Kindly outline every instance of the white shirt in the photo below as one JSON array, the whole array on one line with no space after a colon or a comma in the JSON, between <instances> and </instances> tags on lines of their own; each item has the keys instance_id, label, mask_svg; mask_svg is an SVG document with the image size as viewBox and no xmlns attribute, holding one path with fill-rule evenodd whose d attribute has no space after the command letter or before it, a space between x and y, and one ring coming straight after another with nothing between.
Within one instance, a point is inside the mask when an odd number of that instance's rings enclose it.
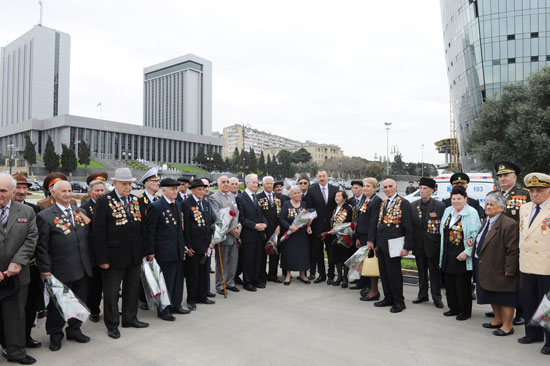
<instances>
[{"instance_id":1,"label":"white shirt","mask_svg":"<svg viewBox=\"0 0 550 366\"><path fill-rule=\"evenodd\" d=\"M245 191L250 197L250 198L254 203L255 199L255 194L247 188L246 187Z\"/></svg>"},{"instance_id":2,"label":"white shirt","mask_svg":"<svg viewBox=\"0 0 550 366\"><path fill-rule=\"evenodd\" d=\"M451 212L451 219L449 224L449 228L451 228L458 220L460 216L461 218L461 213L463 209L461 211L457 212L456 216L454 215L455 211L454 207L452 207Z\"/></svg>"},{"instance_id":3,"label":"white shirt","mask_svg":"<svg viewBox=\"0 0 550 366\"><path fill-rule=\"evenodd\" d=\"M182 199L186 199L189 195L189 194L181 192L179 192L180 195Z\"/></svg>"},{"instance_id":4,"label":"white shirt","mask_svg":"<svg viewBox=\"0 0 550 366\"><path fill-rule=\"evenodd\" d=\"M341 209L342 209L343 205L339 206L338 205L334 212L333 217L335 217Z\"/></svg>"},{"instance_id":5,"label":"white shirt","mask_svg":"<svg viewBox=\"0 0 550 366\"><path fill-rule=\"evenodd\" d=\"M150 201L153 202L155 198L155 196L154 195L150 195L146 190L144 192Z\"/></svg>"},{"instance_id":6,"label":"white shirt","mask_svg":"<svg viewBox=\"0 0 550 366\"><path fill-rule=\"evenodd\" d=\"M67 215L71 222L72 223L74 223L74 217L71 206L65 207L58 202L56 200L56 204L58 207L63 213L66 217ZM68 216L67 213L66 209L69 209L70 210Z\"/></svg>"},{"instance_id":7,"label":"white shirt","mask_svg":"<svg viewBox=\"0 0 550 366\"><path fill-rule=\"evenodd\" d=\"M531 223L531 219L532 221L534 215L536 211L536 203L533 207L530 217L530 219L529 223ZM543 202L543 203L539 205L540 209L539 213L540 213L549 200L548 198L547 200Z\"/></svg>"},{"instance_id":8,"label":"white shirt","mask_svg":"<svg viewBox=\"0 0 550 366\"><path fill-rule=\"evenodd\" d=\"M389 198L387 198L387 206L385 207L389 207L395 199L397 195L397 192Z\"/></svg>"},{"instance_id":9,"label":"white shirt","mask_svg":"<svg viewBox=\"0 0 550 366\"><path fill-rule=\"evenodd\" d=\"M168 203L170 204L176 202L173 200L168 199L164 194L163 196Z\"/></svg>"}]
</instances>

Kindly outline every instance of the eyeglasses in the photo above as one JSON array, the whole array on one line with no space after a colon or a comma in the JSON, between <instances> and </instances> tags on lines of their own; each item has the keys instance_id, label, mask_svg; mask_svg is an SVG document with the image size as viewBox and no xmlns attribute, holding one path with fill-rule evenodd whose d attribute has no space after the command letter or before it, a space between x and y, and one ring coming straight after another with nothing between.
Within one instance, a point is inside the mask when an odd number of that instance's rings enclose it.
<instances>
[{"instance_id":1,"label":"eyeglasses","mask_svg":"<svg viewBox=\"0 0 550 366\"><path fill-rule=\"evenodd\" d=\"M300 182L297 184L302 185L306 185L309 183L307 182Z\"/></svg>"}]
</instances>

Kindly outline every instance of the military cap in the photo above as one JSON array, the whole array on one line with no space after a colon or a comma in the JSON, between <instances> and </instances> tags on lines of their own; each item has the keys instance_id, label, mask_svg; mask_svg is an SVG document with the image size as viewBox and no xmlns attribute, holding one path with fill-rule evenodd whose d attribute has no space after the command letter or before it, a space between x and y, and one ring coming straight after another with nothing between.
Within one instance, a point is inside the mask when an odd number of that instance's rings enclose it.
<instances>
[{"instance_id":1,"label":"military cap","mask_svg":"<svg viewBox=\"0 0 550 366\"><path fill-rule=\"evenodd\" d=\"M96 181L106 181L108 178L108 173L105 171L94 171L87 177L86 182L89 186L91 182Z\"/></svg>"},{"instance_id":2,"label":"military cap","mask_svg":"<svg viewBox=\"0 0 550 366\"><path fill-rule=\"evenodd\" d=\"M542 173L534 172L527 175L526 175L524 179L524 183L527 188L531 188L538 187L546 188L550 187L550 176L546 174Z\"/></svg>"},{"instance_id":3,"label":"military cap","mask_svg":"<svg viewBox=\"0 0 550 366\"><path fill-rule=\"evenodd\" d=\"M519 175L521 171L520 168L516 165L510 162L504 161L500 161L495 164L494 169L496 172L497 176L499 175L511 173L516 173L514 174Z\"/></svg>"},{"instance_id":4,"label":"military cap","mask_svg":"<svg viewBox=\"0 0 550 366\"><path fill-rule=\"evenodd\" d=\"M139 179L138 183L143 184L149 180L156 181L160 180L160 179L157 174L158 174L158 169L155 167L154 167L150 169Z\"/></svg>"},{"instance_id":5,"label":"military cap","mask_svg":"<svg viewBox=\"0 0 550 366\"><path fill-rule=\"evenodd\" d=\"M166 178L160 181L160 187L179 187L180 183L172 178Z\"/></svg>"},{"instance_id":6,"label":"military cap","mask_svg":"<svg viewBox=\"0 0 550 366\"><path fill-rule=\"evenodd\" d=\"M43 187L45 189L47 189L56 183L56 182L64 180L67 181L67 176L64 174L60 172L53 172L49 174L44 178Z\"/></svg>"},{"instance_id":7,"label":"military cap","mask_svg":"<svg viewBox=\"0 0 550 366\"><path fill-rule=\"evenodd\" d=\"M460 172L458 173L454 173L450 178L450 182L452 185L455 184L462 183L466 184L470 182L470 179L468 175L464 173Z\"/></svg>"},{"instance_id":8,"label":"military cap","mask_svg":"<svg viewBox=\"0 0 550 366\"><path fill-rule=\"evenodd\" d=\"M207 185L203 183L202 179L198 178L197 179L193 179L190 184L190 189L201 187L207 187Z\"/></svg>"},{"instance_id":9,"label":"military cap","mask_svg":"<svg viewBox=\"0 0 550 366\"><path fill-rule=\"evenodd\" d=\"M419 182L420 182L419 185L422 186L426 186L435 190L437 186L437 184L435 180L430 178L424 177L422 177Z\"/></svg>"},{"instance_id":10,"label":"military cap","mask_svg":"<svg viewBox=\"0 0 550 366\"><path fill-rule=\"evenodd\" d=\"M33 184L27 181L27 179L23 173L17 173L12 175L12 177L16 180L16 184L27 184L28 188L29 187Z\"/></svg>"},{"instance_id":11,"label":"military cap","mask_svg":"<svg viewBox=\"0 0 550 366\"><path fill-rule=\"evenodd\" d=\"M352 187L354 185L358 185L362 187L363 187L363 182L359 180L352 180L351 183Z\"/></svg>"}]
</instances>

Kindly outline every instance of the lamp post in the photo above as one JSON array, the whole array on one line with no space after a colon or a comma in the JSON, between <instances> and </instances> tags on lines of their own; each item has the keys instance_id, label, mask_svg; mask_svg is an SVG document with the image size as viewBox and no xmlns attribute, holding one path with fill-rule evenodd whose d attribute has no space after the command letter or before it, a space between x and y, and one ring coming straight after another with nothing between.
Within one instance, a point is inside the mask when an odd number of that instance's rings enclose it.
<instances>
[{"instance_id":1,"label":"lamp post","mask_svg":"<svg viewBox=\"0 0 550 366\"><path fill-rule=\"evenodd\" d=\"M12 142L12 138L10 136L9 140L9 144L7 146L9 150L9 174L12 175L13 154L14 145Z\"/></svg>"},{"instance_id":2,"label":"lamp post","mask_svg":"<svg viewBox=\"0 0 550 366\"><path fill-rule=\"evenodd\" d=\"M385 128L387 132L387 169L387 175L389 175L389 131L392 124L391 122L384 122Z\"/></svg>"},{"instance_id":3,"label":"lamp post","mask_svg":"<svg viewBox=\"0 0 550 366\"><path fill-rule=\"evenodd\" d=\"M421 154L422 158L421 173L422 178L424 175L424 168L423 164L424 160L423 155L424 144L422 144L421 147Z\"/></svg>"}]
</instances>

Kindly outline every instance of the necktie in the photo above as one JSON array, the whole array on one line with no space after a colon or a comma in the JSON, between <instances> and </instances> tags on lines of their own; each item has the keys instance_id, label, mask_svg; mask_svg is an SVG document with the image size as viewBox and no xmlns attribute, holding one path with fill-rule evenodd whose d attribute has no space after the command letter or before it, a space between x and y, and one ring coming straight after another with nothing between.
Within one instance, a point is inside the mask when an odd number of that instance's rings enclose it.
<instances>
[{"instance_id":1,"label":"necktie","mask_svg":"<svg viewBox=\"0 0 550 366\"><path fill-rule=\"evenodd\" d=\"M65 216L70 219L72 225L75 226L75 224L73 216L70 208L67 208L63 211L65 211Z\"/></svg>"},{"instance_id":2,"label":"necktie","mask_svg":"<svg viewBox=\"0 0 550 366\"><path fill-rule=\"evenodd\" d=\"M358 210L360 205L360 200L358 199L356 199L356 210Z\"/></svg>"},{"instance_id":3,"label":"necktie","mask_svg":"<svg viewBox=\"0 0 550 366\"><path fill-rule=\"evenodd\" d=\"M490 221L488 218L488 221L482 233L479 241L476 248L476 253L479 258L479 254L482 248L483 243L487 234L489 230L490 225Z\"/></svg>"},{"instance_id":4,"label":"necktie","mask_svg":"<svg viewBox=\"0 0 550 366\"><path fill-rule=\"evenodd\" d=\"M273 201L272 194L268 194L268 198L271 205L273 205Z\"/></svg>"},{"instance_id":5,"label":"necktie","mask_svg":"<svg viewBox=\"0 0 550 366\"><path fill-rule=\"evenodd\" d=\"M6 232L8 216L8 209L5 205L1 210L2 210L0 216L0 220L3 227L4 232Z\"/></svg>"},{"instance_id":6,"label":"necktie","mask_svg":"<svg viewBox=\"0 0 550 366\"><path fill-rule=\"evenodd\" d=\"M124 196L126 197L122 197L122 200L124 208L128 215L129 215L130 212L129 211L128 197Z\"/></svg>"},{"instance_id":7,"label":"necktie","mask_svg":"<svg viewBox=\"0 0 550 366\"><path fill-rule=\"evenodd\" d=\"M535 207L535 212L533 216L530 221L529 226L529 228L540 211L540 207L541 206L537 205Z\"/></svg>"},{"instance_id":8,"label":"necktie","mask_svg":"<svg viewBox=\"0 0 550 366\"><path fill-rule=\"evenodd\" d=\"M199 203L200 211L204 213L203 205L202 204L202 200L199 200L198 203Z\"/></svg>"},{"instance_id":9,"label":"necktie","mask_svg":"<svg viewBox=\"0 0 550 366\"><path fill-rule=\"evenodd\" d=\"M322 187L322 191L323 197L325 204L327 204L328 199L327 201L326 187Z\"/></svg>"}]
</instances>

